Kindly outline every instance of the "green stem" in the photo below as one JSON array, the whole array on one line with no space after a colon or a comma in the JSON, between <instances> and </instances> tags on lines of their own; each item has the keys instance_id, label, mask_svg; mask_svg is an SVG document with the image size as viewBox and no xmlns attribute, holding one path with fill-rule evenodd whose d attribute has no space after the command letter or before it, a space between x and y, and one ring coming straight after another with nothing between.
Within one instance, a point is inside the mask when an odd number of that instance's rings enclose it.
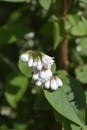
<instances>
[{"instance_id":1,"label":"green stem","mask_svg":"<svg viewBox=\"0 0 87 130\"><path fill-rule=\"evenodd\" d=\"M5 56L1 53L0 54L0 59L8 65L14 72L18 73L18 70L12 62Z\"/></svg>"}]
</instances>

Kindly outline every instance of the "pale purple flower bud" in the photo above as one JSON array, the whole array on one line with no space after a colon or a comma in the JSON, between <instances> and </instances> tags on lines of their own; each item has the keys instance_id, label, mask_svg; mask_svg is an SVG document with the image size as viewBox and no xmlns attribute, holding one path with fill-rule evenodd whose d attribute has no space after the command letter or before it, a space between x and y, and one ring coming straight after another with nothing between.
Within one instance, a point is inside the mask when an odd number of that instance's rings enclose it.
<instances>
[{"instance_id":1,"label":"pale purple flower bud","mask_svg":"<svg viewBox=\"0 0 87 130\"><path fill-rule=\"evenodd\" d=\"M27 53L23 53L20 57L20 59L24 61L28 61L29 54Z\"/></svg>"},{"instance_id":2,"label":"pale purple flower bud","mask_svg":"<svg viewBox=\"0 0 87 130\"><path fill-rule=\"evenodd\" d=\"M37 80L39 77L39 72L37 71L35 71L32 77L32 79Z\"/></svg>"},{"instance_id":3,"label":"pale purple flower bud","mask_svg":"<svg viewBox=\"0 0 87 130\"><path fill-rule=\"evenodd\" d=\"M42 84L42 82L40 81L36 81L36 86L41 86Z\"/></svg>"},{"instance_id":4,"label":"pale purple flower bud","mask_svg":"<svg viewBox=\"0 0 87 130\"><path fill-rule=\"evenodd\" d=\"M50 80L49 80L45 82L45 88L49 89L50 87Z\"/></svg>"}]
</instances>

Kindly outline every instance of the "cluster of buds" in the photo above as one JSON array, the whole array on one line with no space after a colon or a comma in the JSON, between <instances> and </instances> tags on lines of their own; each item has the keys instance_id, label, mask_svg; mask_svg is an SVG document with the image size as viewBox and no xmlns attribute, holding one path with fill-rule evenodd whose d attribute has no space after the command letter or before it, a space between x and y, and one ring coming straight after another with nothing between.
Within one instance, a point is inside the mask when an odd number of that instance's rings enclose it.
<instances>
[{"instance_id":1,"label":"cluster of buds","mask_svg":"<svg viewBox=\"0 0 87 130\"><path fill-rule=\"evenodd\" d=\"M31 51L27 51L27 52L22 54L20 58L24 61L27 62L28 65L31 69L32 67L33 73L33 74L32 78L35 82L37 86L39 86L43 85L46 89L50 89L55 90L62 86L63 84L61 80L58 76L53 76L52 70L51 69L54 62L54 57L51 57L45 54L40 52L33 51L29 50Z\"/></svg>"}]
</instances>

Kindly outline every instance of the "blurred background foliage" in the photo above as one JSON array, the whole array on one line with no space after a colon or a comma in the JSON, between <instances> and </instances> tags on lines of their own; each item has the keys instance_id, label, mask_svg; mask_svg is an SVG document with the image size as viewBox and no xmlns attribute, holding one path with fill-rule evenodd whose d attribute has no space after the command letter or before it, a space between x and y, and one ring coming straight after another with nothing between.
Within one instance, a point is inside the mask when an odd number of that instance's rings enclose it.
<instances>
[{"instance_id":1,"label":"blurred background foliage","mask_svg":"<svg viewBox=\"0 0 87 130\"><path fill-rule=\"evenodd\" d=\"M67 35L69 51L68 55L69 59L69 74L72 76L77 78L82 84L86 91L87 79L87 0L69 0L68 7L67 20L64 24L60 11L60 8L62 3L61 0L57 0L55 6L52 2L52 0L14 0L2 0L0 3L0 130L44 130L51 129L49 130L57 129L61 130L61 125L57 124L54 119L55 119L53 114L52 109L48 103L45 99L42 91L40 87L35 87L31 79L29 79L23 75L20 71L18 67L18 60L20 52L30 49L37 49L45 52L53 56L57 57L56 53L56 49L60 44L63 37L64 31L67 31ZM27 69L26 72L27 74Z\"/></svg>"}]
</instances>

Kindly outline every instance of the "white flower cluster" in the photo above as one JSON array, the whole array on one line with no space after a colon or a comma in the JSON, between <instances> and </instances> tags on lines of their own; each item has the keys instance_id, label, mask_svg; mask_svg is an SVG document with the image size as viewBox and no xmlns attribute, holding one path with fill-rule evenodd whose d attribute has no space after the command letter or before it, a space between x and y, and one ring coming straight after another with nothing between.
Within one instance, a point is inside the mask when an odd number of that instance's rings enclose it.
<instances>
[{"instance_id":1,"label":"white flower cluster","mask_svg":"<svg viewBox=\"0 0 87 130\"><path fill-rule=\"evenodd\" d=\"M22 54L20 58L21 58L21 60L25 61L29 64L27 65L33 69L33 74L32 79L36 81L35 82L37 86L41 86L43 84L46 89L50 89L55 90L62 86L63 84L61 80L58 76L53 76L53 74L51 70L51 66L52 66L54 62L54 58L47 55L43 53L38 53L34 51L27 51L27 52Z\"/></svg>"}]
</instances>

